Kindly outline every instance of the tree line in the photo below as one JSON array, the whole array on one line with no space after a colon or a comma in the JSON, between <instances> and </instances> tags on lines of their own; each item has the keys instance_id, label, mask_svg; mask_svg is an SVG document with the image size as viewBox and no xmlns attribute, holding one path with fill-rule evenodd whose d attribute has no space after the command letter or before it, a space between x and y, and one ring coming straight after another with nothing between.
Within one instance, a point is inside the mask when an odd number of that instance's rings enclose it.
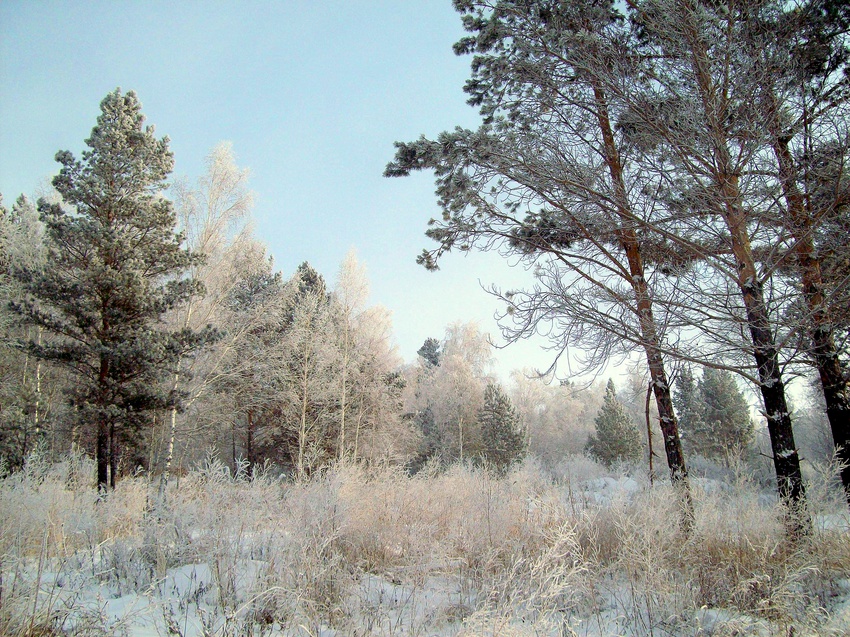
<instances>
[{"instance_id":1,"label":"tree line","mask_svg":"<svg viewBox=\"0 0 850 637\"><path fill-rule=\"evenodd\" d=\"M249 474L272 466L301 478L334 462L380 462L405 465L411 471L469 461L501 474L529 453L553 466L566 456L585 451L607 466L639 460L643 443L634 420L609 383L605 396L570 385L550 386L517 372L508 393L492 373L492 345L474 324L449 325L443 338L426 338L413 365L404 365L393 348L388 310L368 306L368 278L353 252L345 257L333 286L306 262L285 280L253 233L247 171L238 168L229 145L220 145L207 157L205 173L194 185L180 180L164 195L173 161L166 138L156 139L154 127L146 127L137 95L116 90L102 101L100 115L80 160L64 150L56 155L61 167L51 190L35 204L22 195L8 211L0 205L2 271L2 386L0 456L7 469L18 469L39 446L58 456L76 444L96 458L98 488L113 488L119 475L143 469L165 486L172 471L210 449ZM686 416L715 401L705 390L699 397L681 398ZM723 391L739 396L731 415L741 411L743 398L732 380ZM714 433L728 426L719 420L710 425Z\"/></svg>"},{"instance_id":2,"label":"tree line","mask_svg":"<svg viewBox=\"0 0 850 637\"><path fill-rule=\"evenodd\" d=\"M114 488L119 475L141 469L158 475L163 488L176 467L177 452L192 459L210 449L249 471L273 466L300 479L334 462L385 462L401 464L439 454L443 463L465 458L502 471L525 453L515 409L488 371L490 345L474 326L457 326L443 341L429 340L437 349L428 361L405 368L393 346L389 311L367 305L369 289L365 271L353 252L344 259L333 287L306 261L287 279L277 272L265 247L253 236L247 172L237 167L229 145L218 146L208 157L205 174L194 184L178 181L165 196L173 161L168 138L157 138L153 126L146 126L137 95L117 89L102 100L99 117L80 159L65 150L55 156L61 167L51 190L35 204L22 195L8 211L2 205L2 356L3 394L0 406L0 458L13 471L40 445L59 455L75 443L96 458L98 489ZM435 415L433 432L426 426L424 413ZM461 423L458 443L448 421Z\"/></svg>"},{"instance_id":3,"label":"tree line","mask_svg":"<svg viewBox=\"0 0 850 637\"><path fill-rule=\"evenodd\" d=\"M790 533L799 537L808 526L799 450L784 386L789 376L815 371L849 500L848 437L848 182L846 178L849 9L831 0L800 2L560 2L548 0L478 2L455 0L467 32L454 50L474 56L466 92L483 117L481 126L399 144L387 176L433 169L442 216L426 232L438 245L419 260L432 270L447 251L496 248L528 265L535 283L525 290L492 289L506 307L499 323L508 342L538 331L549 335L558 357L579 349L578 371L596 371L613 359L640 352L647 372L646 433L651 435L650 397L672 482L679 488L685 528L692 519L686 451L727 459L750 442L753 427L730 372L752 384L760 394L779 496L787 506ZM251 232L248 182L226 146L215 149L199 182L166 187L174 156L145 121L136 95L115 90L102 101L100 115L80 159L62 150L53 189L35 204L22 197L3 215L3 361L3 456L14 469L39 440L58 450L73 441L96 456L98 487L114 486L116 476L140 466L168 480L179 446L210 447L253 468L272 462L300 478L335 461L398 462L417 469L434 462L472 461L501 471L530 451L544 455L566 417L547 415L578 401L569 383L543 391L518 382L510 398L488 371L489 345L472 326L451 326L442 340L426 339L415 365L403 366L392 348L387 310L366 306L368 283L354 256L346 260L333 287L306 262L285 279ZM574 445L608 463L634 458L638 439L612 384L580 425L591 436ZM704 369L697 383L690 366Z\"/></svg>"}]
</instances>

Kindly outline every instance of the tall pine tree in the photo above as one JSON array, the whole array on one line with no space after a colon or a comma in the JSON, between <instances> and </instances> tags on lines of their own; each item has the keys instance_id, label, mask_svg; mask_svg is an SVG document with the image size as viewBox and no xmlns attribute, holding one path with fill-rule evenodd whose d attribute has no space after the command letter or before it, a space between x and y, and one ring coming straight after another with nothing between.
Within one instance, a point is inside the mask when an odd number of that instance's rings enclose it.
<instances>
[{"instance_id":1,"label":"tall pine tree","mask_svg":"<svg viewBox=\"0 0 850 637\"><path fill-rule=\"evenodd\" d=\"M16 274L28 296L14 307L24 318L58 337L44 343L30 342L25 345L36 356L68 367L75 378L70 397L81 426L94 426L98 488L114 487L121 444L133 452L140 428L149 422L151 411L178 405L179 397L161 382L173 370L179 357L213 336L210 332L165 332L160 321L164 313L200 290L200 284L181 275L198 257L181 247L182 237L175 233L175 215L171 203L161 195L174 162L168 138L156 139L153 126L143 127L144 119L136 93L114 90L100 103L101 112L80 160L66 150L55 155L62 168L52 182L62 199L61 205L39 201L39 211L46 228L45 239L50 267L40 271L25 268Z\"/></svg>"}]
</instances>

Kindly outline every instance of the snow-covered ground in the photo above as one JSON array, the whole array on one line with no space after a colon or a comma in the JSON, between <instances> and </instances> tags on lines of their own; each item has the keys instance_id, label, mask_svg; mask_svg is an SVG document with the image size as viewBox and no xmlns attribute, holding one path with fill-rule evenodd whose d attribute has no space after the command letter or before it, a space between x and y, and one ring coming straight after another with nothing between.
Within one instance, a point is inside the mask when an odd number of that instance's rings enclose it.
<instances>
[{"instance_id":1,"label":"snow-covered ground","mask_svg":"<svg viewBox=\"0 0 850 637\"><path fill-rule=\"evenodd\" d=\"M212 463L173 482L163 503L144 479L124 480L105 501L98 502L86 479L91 468L85 460L73 459L63 465L37 466L5 479L0 487L0 633L15 635L126 635L139 637L229 635L707 635L850 635L850 515L836 493L824 488L812 506L814 518L812 537L792 545L785 540L782 514L768 495L752 487L695 479L696 526L689 536L680 531L677 498L668 485L649 486L642 478L606 474L601 468L557 482L530 462L502 479L462 466L428 477L408 477L399 471L338 467L305 483L293 484L267 476L233 480L220 463Z\"/></svg>"}]
</instances>

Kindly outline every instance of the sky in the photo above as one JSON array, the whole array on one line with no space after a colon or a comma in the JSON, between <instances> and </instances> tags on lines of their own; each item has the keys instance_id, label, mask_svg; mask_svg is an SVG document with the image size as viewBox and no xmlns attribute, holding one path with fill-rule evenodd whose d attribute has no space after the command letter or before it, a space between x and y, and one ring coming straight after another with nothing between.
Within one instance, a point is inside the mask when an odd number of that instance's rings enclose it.
<instances>
[{"instance_id":1,"label":"sky","mask_svg":"<svg viewBox=\"0 0 850 637\"><path fill-rule=\"evenodd\" d=\"M20 193L32 195L58 171L55 152L66 149L79 156L98 114L100 100L117 87L135 90L158 136L169 135L176 162L173 177L194 180L202 174L204 158L220 141L231 141L239 166L251 170L256 230L286 277L307 260L332 283L346 253L353 247L367 270L372 290L370 302L390 308L400 355L410 363L426 337L442 337L449 323L474 321L497 343L501 343L494 315L500 304L481 288L494 283L510 289L528 283L531 275L494 254L451 255L441 262L441 271L432 274L414 262L422 248L435 245L423 235L429 218L439 216L431 173L387 180L381 173L394 154L393 142L433 136L456 126L475 127L480 119L462 91L471 60L453 55L451 45L464 34L450 0L203 1L143 0L106 1L4 0L0 4L0 192L9 206ZM498 372L505 377L511 368L546 367L553 358L540 337L496 351Z\"/></svg>"}]
</instances>

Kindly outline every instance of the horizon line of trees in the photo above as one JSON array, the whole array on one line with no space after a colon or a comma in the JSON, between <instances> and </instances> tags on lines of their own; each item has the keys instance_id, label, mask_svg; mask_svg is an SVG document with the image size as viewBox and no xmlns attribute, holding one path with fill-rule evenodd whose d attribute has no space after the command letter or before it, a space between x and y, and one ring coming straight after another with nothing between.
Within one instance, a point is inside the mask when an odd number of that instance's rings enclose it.
<instances>
[{"instance_id":1,"label":"horizon line of trees","mask_svg":"<svg viewBox=\"0 0 850 637\"><path fill-rule=\"evenodd\" d=\"M2 214L3 228L3 372L19 379L4 385L2 454L14 469L36 442L50 436L57 450L73 441L91 451L97 461L97 487L112 488L121 472L143 467L168 481L179 445L210 445L251 467L271 462L300 478L335 461L393 462L416 469L431 463L476 462L502 473L529 452L553 455L540 440L556 439L568 417L562 413L546 423L548 405L575 403L578 394L569 384L538 393L518 380L510 396L489 373L490 345L473 326L451 325L444 340L426 339L415 365L404 367L394 352L387 310L365 307L369 282L353 254L345 259L333 290L307 262L285 281L252 233L247 173L236 167L230 147L220 146L209 156L206 174L194 185L179 183L164 197L173 161L167 138L157 139L134 93L115 90L101 102L101 113L80 159L62 150L54 190L35 205L23 197ZM686 525L690 503L683 449L727 462L751 443L753 426L730 370L758 384L766 404L777 384L762 363L755 371L744 354L779 356L785 349L756 343L752 313L733 285L691 288L696 271L713 286L727 256L737 258L726 217L696 210L643 194L641 218L622 190L625 166L597 160L596 191L611 185L613 204L588 199L588 184L562 192L535 191L534 180L518 181L517 165L492 163L531 142L539 152L554 121L534 118L564 105L548 93L545 111L527 92L527 78L505 75L501 99L519 90L522 98L507 118L485 90L474 98L493 109L479 133L457 131L436 147L426 140L400 148L390 175L435 166L447 215L429 232L442 246L422 259L426 265L458 242L499 239L534 265L538 287L531 291L497 293L507 301L514 339L551 321L563 345L589 343L587 367L597 367L616 351L644 350L649 381L645 410L652 464L651 394L671 477L682 489ZM576 446L606 464L636 460L642 443L609 382L594 421L595 431ZM753 264L771 268L758 284L770 293L767 320L779 311L804 356L802 328L788 319L799 309L793 267L767 259L768 242L780 225L758 218ZM473 33L497 24L501 36L544 20L544 29L533 37L572 36L575 16L526 15L507 2L509 12L467 24ZM637 124L631 120L606 129L600 109L622 108L621 117L634 117L632 104L619 94L609 104L591 89L597 133L607 145L614 130L642 172L652 150L634 139ZM477 57L477 73L506 72L503 55L527 65L540 50L513 50L530 43L516 37L465 43L495 57ZM803 495L775 455L791 410L773 417L765 411L782 496L791 507L801 505ZM718 245L683 262L669 262L682 228L690 229L687 241L704 240L690 224L695 220L717 233ZM676 405L664 357L703 366L698 384L683 368ZM546 195L548 205L535 213L532 203ZM823 214L838 223L844 207ZM603 269L604 276L583 270L590 262ZM615 18L607 36L623 34ZM729 358L711 358L720 344ZM491 201L476 188L493 186ZM654 232L673 244L659 247ZM682 319L693 311L703 324Z\"/></svg>"},{"instance_id":2,"label":"horizon line of trees","mask_svg":"<svg viewBox=\"0 0 850 637\"><path fill-rule=\"evenodd\" d=\"M4 388L0 406L0 457L8 471L20 468L31 451L44 442L59 456L75 443L96 458L98 489L114 488L119 475L140 469L159 474L162 493L178 457L215 447L235 467L244 461L250 470L270 463L300 478L335 461L405 463L417 456L424 435L417 425L409 384L419 391L438 375L420 367L405 368L393 347L389 311L367 305L368 279L352 250L343 261L333 288L305 261L288 280L275 270L265 247L253 236L247 172L236 167L231 147L220 144L207 159L206 173L193 185L183 181L170 186L171 199L164 196L173 161L168 138L156 138L154 127L145 125L137 95L116 89L101 102L99 117L80 159L63 150L56 157L61 166L51 191L34 203L22 195L7 211L0 200L2 350L0 360ZM460 327L442 343L448 380L476 388L477 395L458 394L454 409L463 415L459 455L503 472L524 453L524 442L509 398L479 362L489 358L489 345L474 327ZM451 360L463 361L478 356L480 361L453 370ZM452 462L455 452L445 442L443 462ZM435 406L434 410L447 420L454 415Z\"/></svg>"}]
</instances>

